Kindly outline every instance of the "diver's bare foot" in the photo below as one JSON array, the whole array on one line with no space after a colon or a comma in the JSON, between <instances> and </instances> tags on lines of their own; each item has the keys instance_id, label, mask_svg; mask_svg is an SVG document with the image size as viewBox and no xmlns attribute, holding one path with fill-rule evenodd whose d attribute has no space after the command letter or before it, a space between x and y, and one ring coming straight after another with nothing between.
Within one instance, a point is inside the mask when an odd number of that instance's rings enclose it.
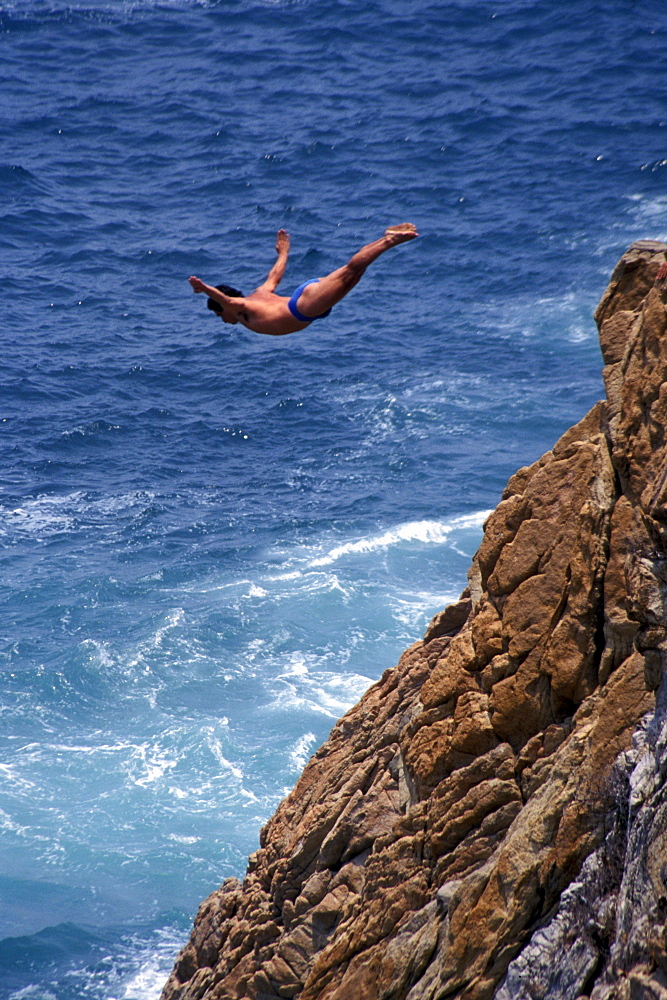
<instances>
[{"instance_id":1,"label":"diver's bare foot","mask_svg":"<svg viewBox=\"0 0 667 1000\"><path fill-rule=\"evenodd\" d=\"M416 238L418 234L416 227L411 223L403 223L388 227L385 232L385 236L390 238L394 244L398 244Z\"/></svg>"},{"instance_id":2,"label":"diver's bare foot","mask_svg":"<svg viewBox=\"0 0 667 1000\"><path fill-rule=\"evenodd\" d=\"M660 265L655 278L655 283L663 283L667 278L667 262Z\"/></svg>"},{"instance_id":3,"label":"diver's bare foot","mask_svg":"<svg viewBox=\"0 0 667 1000\"><path fill-rule=\"evenodd\" d=\"M277 232L276 246L276 250L279 254L282 252L288 252L290 248L290 236L285 230L281 229Z\"/></svg>"}]
</instances>

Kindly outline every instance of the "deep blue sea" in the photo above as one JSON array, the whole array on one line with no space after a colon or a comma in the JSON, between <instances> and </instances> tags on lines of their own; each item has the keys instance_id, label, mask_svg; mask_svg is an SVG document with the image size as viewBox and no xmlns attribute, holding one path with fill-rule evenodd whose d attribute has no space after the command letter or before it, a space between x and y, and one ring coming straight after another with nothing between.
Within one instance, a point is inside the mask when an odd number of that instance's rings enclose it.
<instances>
[{"instance_id":1,"label":"deep blue sea","mask_svg":"<svg viewBox=\"0 0 667 1000\"><path fill-rule=\"evenodd\" d=\"M536 459L602 395L601 362L592 313L619 256L635 238L667 238L667 13L663 5L625 0L440 0L0 0L1 493L0 498L0 1000L156 1000L200 901L228 875L241 876L260 829L337 719L422 631L430 616L461 591L483 522L513 470ZM292 337L272 338L220 323L186 284L189 274L250 290L267 276L280 226L292 234L292 253L281 292L337 267L392 222L415 221L422 236L382 256L329 318Z\"/></svg>"}]
</instances>

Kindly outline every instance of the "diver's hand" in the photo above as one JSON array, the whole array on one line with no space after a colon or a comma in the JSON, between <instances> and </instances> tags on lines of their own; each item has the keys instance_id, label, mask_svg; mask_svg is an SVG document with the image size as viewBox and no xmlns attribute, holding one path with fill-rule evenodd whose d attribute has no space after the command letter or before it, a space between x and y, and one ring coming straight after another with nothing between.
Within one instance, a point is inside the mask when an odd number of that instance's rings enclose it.
<instances>
[{"instance_id":1,"label":"diver's hand","mask_svg":"<svg viewBox=\"0 0 667 1000\"><path fill-rule=\"evenodd\" d=\"M197 277L192 275L188 280L193 289L194 293L202 293L207 291L208 286Z\"/></svg>"}]
</instances>

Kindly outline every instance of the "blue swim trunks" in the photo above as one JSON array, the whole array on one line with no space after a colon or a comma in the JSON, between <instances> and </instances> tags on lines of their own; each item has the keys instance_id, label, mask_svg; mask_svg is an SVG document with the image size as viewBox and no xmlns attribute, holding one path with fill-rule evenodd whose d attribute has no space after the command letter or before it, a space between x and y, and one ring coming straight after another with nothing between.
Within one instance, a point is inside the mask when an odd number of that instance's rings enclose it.
<instances>
[{"instance_id":1,"label":"blue swim trunks","mask_svg":"<svg viewBox=\"0 0 667 1000\"><path fill-rule=\"evenodd\" d=\"M319 319L324 318L330 314L331 308L315 317L304 315L298 308L297 304L303 290L310 284L319 282L320 279L310 279L301 284L293 293L288 302L288 307L293 316L298 320L302 322L311 322Z\"/></svg>"}]
</instances>

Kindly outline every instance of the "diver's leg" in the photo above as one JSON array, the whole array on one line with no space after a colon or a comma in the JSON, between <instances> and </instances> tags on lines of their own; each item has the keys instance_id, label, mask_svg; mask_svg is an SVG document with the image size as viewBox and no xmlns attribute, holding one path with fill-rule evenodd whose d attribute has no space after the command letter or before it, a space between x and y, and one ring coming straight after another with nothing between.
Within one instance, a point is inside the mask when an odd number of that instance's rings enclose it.
<instances>
[{"instance_id":1,"label":"diver's leg","mask_svg":"<svg viewBox=\"0 0 667 1000\"><path fill-rule=\"evenodd\" d=\"M384 236L358 250L344 266L335 270L315 283L309 284L304 290L299 298L298 307L303 314L309 316L317 316L329 309L343 298L359 281L369 265L387 250L403 242L416 238L418 234L416 228L410 222L387 228Z\"/></svg>"}]
</instances>

